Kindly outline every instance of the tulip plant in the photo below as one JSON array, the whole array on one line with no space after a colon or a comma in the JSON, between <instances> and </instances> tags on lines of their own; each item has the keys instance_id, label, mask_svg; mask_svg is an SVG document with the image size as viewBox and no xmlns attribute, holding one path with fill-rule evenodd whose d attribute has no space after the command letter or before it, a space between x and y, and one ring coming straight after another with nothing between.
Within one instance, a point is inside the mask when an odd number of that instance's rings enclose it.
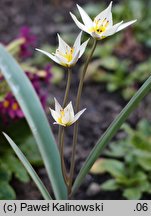
<instances>
[{"instance_id":1,"label":"tulip plant","mask_svg":"<svg viewBox=\"0 0 151 216\"><path fill-rule=\"evenodd\" d=\"M58 34L59 46L55 53L51 54L45 51L38 49L37 50L46 55L52 60L66 68L68 73L67 83L63 103L61 106L55 98L55 110L50 109L51 114L55 121L55 124L59 125L58 138L58 148L55 140L44 112L36 94L29 80L15 61L2 45L0 47L0 67L4 76L13 92L19 104L23 111L37 143L47 171L53 190L55 199L68 199L73 195L80 185L94 163L101 153L106 144L108 144L112 138L137 105L149 91L151 88L151 77L145 82L117 117L98 141L88 157L75 180L73 181L75 162L75 156L78 134L78 119L86 109L80 110L80 102L85 75L92 56L99 41L107 37L112 35L134 23L137 20L130 21L123 24L123 21L114 25L113 26L111 7L112 9L112 1L109 6L92 20L82 8L77 5L80 14L82 19L83 23L79 22L75 16L70 12L71 16L78 27L83 31L89 34L93 41L93 45L82 71L80 78L76 100L76 104L73 110L72 102L68 102L68 96L69 94L72 75L72 68L77 63L79 58L83 55L89 40L88 40L81 44L82 31L79 34L71 48ZM4 135L22 162L39 189L44 199L52 199L52 198L44 185L24 155L10 137L5 132ZM64 160L64 131L74 123L71 161L69 174L67 172ZM75 110L77 114L73 114Z\"/></svg>"}]
</instances>

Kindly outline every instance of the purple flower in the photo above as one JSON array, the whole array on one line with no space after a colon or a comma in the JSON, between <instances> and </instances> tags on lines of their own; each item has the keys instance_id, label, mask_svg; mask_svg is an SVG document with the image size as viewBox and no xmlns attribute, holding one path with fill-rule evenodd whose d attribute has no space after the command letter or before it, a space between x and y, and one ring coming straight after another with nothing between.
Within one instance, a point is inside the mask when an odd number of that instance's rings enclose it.
<instances>
[{"instance_id":1,"label":"purple flower","mask_svg":"<svg viewBox=\"0 0 151 216\"><path fill-rule=\"evenodd\" d=\"M30 80L34 88L38 95L42 105L44 109L45 109L47 105L48 91L46 87L48 86L48 83L50 83L50 78L52 77L51 72L51 67L49 66L47 70L44 70L38 71L35 73L29 72L25 72L28 77ZM12 120L17 120L25 117L18 103L15 98L11 92L10 91L0 103L0 112L3 123L7 123L11 121ZM2 79L3 81L3 77L0 77L0 81Z\"/></svg>"},{"instance_id":2,"label":"purple flower","mask_svg":"<svg viewBox=\"0 0 151 216\"><path fill-rule=\"evenodd\" d=\"M20 32L18 38L23 38L25 39L25 43L22 45L21 46L20 56L24 58L27 58L32 56L33 52L32 52L34 47L36 46L36 42L37 40L36 36L32 34L30 28L26 26L23 26L20 30Z\"/></svg>"},{"instance_id":3,"label":"purple flower","mask_svg":"<svg viewBox=\"0 0 151 216\"><path fill-rule=\"evenodd\" d=\"M0 102L0 110L3 121L6 122L10 119L14 119L23 118L24 116L22 111L19 106L19 105L16 100L12 94L13 93L8 93L5 97L3 101Z\"/></svg>"}]
</instances>

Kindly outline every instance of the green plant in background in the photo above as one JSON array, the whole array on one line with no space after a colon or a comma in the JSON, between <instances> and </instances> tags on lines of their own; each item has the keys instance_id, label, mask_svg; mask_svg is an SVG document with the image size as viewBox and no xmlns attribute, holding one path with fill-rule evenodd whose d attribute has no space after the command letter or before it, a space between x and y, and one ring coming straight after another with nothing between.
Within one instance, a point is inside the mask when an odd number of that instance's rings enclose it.
<instances>
[{"instance_id":1,"label":"green plant in background","mask_svg":"<svg viewBox=\"0 0 151 216\"><path fill-rule=\"evenodd\" d=\"M8 144L4 138L1 133L0 138L1 142L0 143L1 148L0 149L0 198L1 200L14 199L16 198L15 192L11 185L11 182L14 176L16 178L21 182L25 183L29 182L30 179L26 170L24 167L16 157L14 151L10 148ZM36 144L34 139L26 122L25 119L23 119L18 121L12 125L7 125L7 128L1 124L0 129L2 131L4 130L12 136L17 142L18 143L20 143L19 147L24 153L27 157L31 164L35 167L39 167L43 165L43 163Z\"/></svg>"},{"instance_id":2,"label":"green plant in background","mask_svg":"<svg viewBox=\"0 0 151 216\"><path fill-rule=\"evenodd\" d=\"M76 101L75 111L79 114L75 115L70 102L66 108L68 101L68 96L70 88L71 76L72 74L71 67L76 63L83 53L86 47L86 42L81 45L81 35L78 36L73 47L68 46L68 44L59 37L59 46L55 53L51 54L45 51L42 52L58 63L66 67L68 72L68 77L63 106L56 103L55 110L51 110L51 113L56 122L60 125L59 130L59 149L58 149L47 119L36 94L29 80L22 70L16 62L3 46L0 46L0 68L24 113L24 114L33 134L39 149L47 171L49 179L50 179L55 199L66 199L72 195L78 188L94 163L99 156L103 149L109 142L124 122L142 99L151 89L151 77L149 77L139 90L135 94L102 136L100 138L90 153L74 182L73 183L73 178L75 163L75 155L78 133L78 123L77 121L82 111L79 113L81 96L85 77L89 63L97 45L98 41L116 33L135 22L135 20L123 24L122 22L114 25L113 26L111 9L112 3L92 21L83 9L79 6L77 6L84 24L80 23L72 13L72 17L77 25L81 29L85 31L92 36L93 44L92 48L87 58L82 72L80 78ZM5 137L25 167L40 191L44 199L52 199L46 188L28 161L19 148L7 134L3 133ZM68 174L65 166L63 153L64 147L64 132L65 128L73 123L75 122L74 126L73 141L73 147L72 151L70 172Z\"/></svg>"},{"instance_id":3,"label":"green plant in background","mask_svg":"<svg viewBox=\"0 0 151 216\"><path fill-rule=\"evenodd\" d=\"M119 91L122 97L126 100L130 99L135 93L138 89L141 83L143 83L150 74L151 70L151 60L150 58L142 63L137 64L133 70L129 68L131 68L131 63L132 63L130 59L125 60L121 60L115 56L111 55L110 56L99 59L94 60L90 63L89 67L85 80L93 80L94 82L101 83L105 83L108 91L111 92Z\"/></svg>"},{"instance_id":4,"label":"green plant in background","mask_svg":"<svg viewBox=\"0 0 151 216\"><path fill-rule=\"evenodd\" d=\"M148 121L143 119L137 125L136 129L132 129L128 124L123 125L123 128L126 134L124 138L118 141L111 143L108 150L105 150L104 154L106 157L97 160L93 166L91 170L91 174L99 174L108 173L113 177L101 184L100 189L105 190L112 191L117 190L121 190L124 197L128 199L140 199L144 193L151 193L151 123Z\"/></svg>"}]
</instances>

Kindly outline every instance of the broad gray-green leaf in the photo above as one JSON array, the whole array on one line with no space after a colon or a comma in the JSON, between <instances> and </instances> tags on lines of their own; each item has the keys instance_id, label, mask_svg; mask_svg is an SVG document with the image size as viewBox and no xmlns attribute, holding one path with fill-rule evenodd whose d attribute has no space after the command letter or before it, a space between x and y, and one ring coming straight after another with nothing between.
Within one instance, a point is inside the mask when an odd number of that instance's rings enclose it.
<instances>
[{"instance_id":1,"label":"broad gray-green leaf","mask_svg":"<svg viewBox=\"0 0 151 216\"><path fill-rule=\"evenodd\" d=\"M61 166L60 156L51 130L47 119L41 104L35 91L31 83L25 74L14 59L6 50L1 44L0 47L0 67L1 71L9 85L20 106L22 109L29 125L35 138L46 167L51 184L54 191L55 197L58 199L67 199L67 191L65 183L62 175Z\"/></svg>"}]
</instances>

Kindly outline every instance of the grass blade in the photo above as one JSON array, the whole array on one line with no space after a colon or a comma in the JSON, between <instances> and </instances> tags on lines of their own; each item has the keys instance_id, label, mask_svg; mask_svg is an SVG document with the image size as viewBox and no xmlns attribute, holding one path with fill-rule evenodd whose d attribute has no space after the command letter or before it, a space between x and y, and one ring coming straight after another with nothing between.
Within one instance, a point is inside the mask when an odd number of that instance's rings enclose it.
<instances>
[{"instance_id":1,"label":"grass blade","mask_svg":"<svg viewBox=\"0 0 151 216\"><path fill-rule=\"evenodd\" d=\"M31 165L24 155L18 147L14 142L7 134L3 133L3 134L13 149L20 160L26 169L33 180L37 186L42 195L45 200L52 200L52 199L46 188Z\"/></svg>"},{"instance_id":2,"label":"grass blade","mask_svg":"<svg viewBox=\"0 0 151 216\"><path fill-rule=\"evenodd\" d=\"M98 141L90 153L84 164L79 173L74 183L73 188L73 192L75 192L82 182L84 178L87 174L96 160L100 155L103 149L110 141L124 122L141 101L148 92L150 91L151 87L151 75L135 94L124 108L116 118L111 124L105 132Z\"/></svg>"},{"instance_id":3,"label":"grass blade","mask_svg":"<svg viewBox=\"0 0 151 216\"><path fill-rule=\"evenodd\" d=\"M56 199L67 199L67 191L62 174L61 167L60 156L51 130L47 119L40 102L38 97L31 83L25 74L15 60L6 50L3 45L0 45L0 67L1 71L9 85L11 89L19 104L23 111L27 121L31 129L36 141L46 167L50 181L51 181L52 186Z\"/></svg>"}]
</instances>

